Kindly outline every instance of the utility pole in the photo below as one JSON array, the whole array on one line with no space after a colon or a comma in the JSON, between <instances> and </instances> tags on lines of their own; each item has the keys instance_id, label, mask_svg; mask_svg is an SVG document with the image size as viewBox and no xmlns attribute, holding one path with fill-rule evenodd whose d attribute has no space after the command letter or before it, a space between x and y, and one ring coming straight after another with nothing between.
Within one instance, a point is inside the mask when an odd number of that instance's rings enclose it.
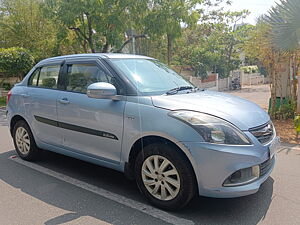
<instances>
[{"instance_id":1,"label":"utility pole","mask_svg":"<svg viewBox=\"0 0 300 225\"><path fill-rule=\"evenodd\" d=\"M135 50L136 40L136 35L137 37L136 32L134 29L130 29L126 31L126 35L129 39L130 41L131 39L132 44L131 48L131 52L129 53L133 54L136 54L136 48Z\"/></svg>"}]
</instances>

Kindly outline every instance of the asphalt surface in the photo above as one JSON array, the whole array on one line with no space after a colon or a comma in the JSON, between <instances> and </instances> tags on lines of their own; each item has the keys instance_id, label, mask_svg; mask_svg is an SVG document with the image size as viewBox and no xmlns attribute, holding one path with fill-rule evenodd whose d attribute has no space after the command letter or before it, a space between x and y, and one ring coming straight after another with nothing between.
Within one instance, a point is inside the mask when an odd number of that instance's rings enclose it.
<instances>
[{"instance_id":1,"label":"asphalt surface","mask_svg":"<svg viewBox=\"0 0 300 225\"><path fill-rule=\"evenodd\" d=\"M134 182L127 180L121 173L57 154L45 152L41 160L37 162L23 165L18 158L11 159L16 153L6 124L4 114L0 110L0 224L17 225L27 225L44 224L48 225L61 224L168 224L226 224L230 225L239 224L251 225L260 224L296 225L300 224L300 146L284 145L277 154L277 164L271 176L261 187L258 193L244 197L232 199L220 199L197 197L184 209L178 212L165 212L153 209L143 198L139 192Z\"/></svg>"},{"instance_id":2,"label":"asphalt surface","mask_svg":"<svg viewBox=\"0 0 300 225\"><path fill-rule=\"evenodd\" d=\"M269 84L266 84L262 85L257 85L247 86L243 86L241 90L229 91L227 93L240 97L245 98L256 103L257 104L262 108L266 110L268 110L268 106L270 97L271 97L270 89L270 85Z\"/></svg>"}]
</instances>

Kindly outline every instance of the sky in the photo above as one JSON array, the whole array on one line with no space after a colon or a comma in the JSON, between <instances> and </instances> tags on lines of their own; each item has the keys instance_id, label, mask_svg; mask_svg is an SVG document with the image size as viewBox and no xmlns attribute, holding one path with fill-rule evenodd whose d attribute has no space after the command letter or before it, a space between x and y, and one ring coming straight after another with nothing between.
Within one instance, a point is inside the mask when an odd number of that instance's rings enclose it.
<instances>
[{"instance_id":1,"label":"sky","mask_svg":"<svg viewBox=\"0 0 300 225\"><path fill-rule=\"evenodd\" d=\"M263 14L267 13L268 11L271 7L276 5L275 2L279 2L279 0L230 0L232 1L232 5L228 7L227 8L231 11L240 11L238 10L248 9L251 13L247 18L242 21L245 23L249 23L255 25L256 23L256 18Z\"/></svg>"}]
</instances>

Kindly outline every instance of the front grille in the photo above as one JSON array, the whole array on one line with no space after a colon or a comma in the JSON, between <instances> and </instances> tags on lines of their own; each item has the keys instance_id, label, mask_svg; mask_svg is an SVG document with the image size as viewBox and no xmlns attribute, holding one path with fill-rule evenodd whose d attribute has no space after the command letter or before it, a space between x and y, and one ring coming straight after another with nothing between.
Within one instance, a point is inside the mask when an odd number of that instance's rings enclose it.
<instances>
[{"instance_id":1,"label":"front grille","mask_svg":"<svg viewBox=\"0 0 300 225\"><path fill-rule=\"evenodd\" d=\"M272 123L273 122L270 122L266 124L258 127L252 128L249 131L257 138L260 143L265 144L272 140L272 139L274 136L275 132L274 127Z\"/></svg>"},{"instance_id":2,"label":"front grille","mask_svg":"<svg viewBox=\"0 0 300 225\"><path fill-rule=\"evenodd\" d=\"M270 168L271 169L275 159L274 157L271 159L269 159L264 162L260 164L260 177L264 176L265 174L269 172Z\"/></svg>"}]
</instances>

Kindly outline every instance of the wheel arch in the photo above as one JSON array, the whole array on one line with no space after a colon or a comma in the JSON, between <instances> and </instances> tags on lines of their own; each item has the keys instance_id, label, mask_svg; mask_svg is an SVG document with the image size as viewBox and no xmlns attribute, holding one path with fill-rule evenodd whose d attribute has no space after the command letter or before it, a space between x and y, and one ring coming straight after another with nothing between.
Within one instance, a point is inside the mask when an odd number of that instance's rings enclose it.
<instances>
[{"instance_id":1,"label":"wheel arch","mask_svg":"<svg viewBox=\"0 0 300 225\"><path fill-rule=\"evenodd\" d=\"M197 183L197 177L195 171L195 165L194 163L191 155L187 148L183 145L181 143L175 142L167 138L155 135L149 135L141 137L135 141L130 150L127 162L125 163L125 167L124 171L127 178L132 179L134 179L134 174L133 170L135 163L136 158L138 154L141 150L143 148L150 144L157 143L161 143L166 144L173 147L180 154L184 157L191 167L193 171L195 180Z\"/></svg>"},{"instance_id":2,"label":"wheel arch","mask_svg":"<svg viewBox=\"0 0 300 225\"><path fill-rule=\"evenodd\" d=\"M25 121L30 128L31 130L31 128L28 123L26 119L22 116L17 114L18 115L15 115L11 118L10 123L10 132L13 137L13 129L16 123L21 120Z\"/></svg>"}]
</instances>

